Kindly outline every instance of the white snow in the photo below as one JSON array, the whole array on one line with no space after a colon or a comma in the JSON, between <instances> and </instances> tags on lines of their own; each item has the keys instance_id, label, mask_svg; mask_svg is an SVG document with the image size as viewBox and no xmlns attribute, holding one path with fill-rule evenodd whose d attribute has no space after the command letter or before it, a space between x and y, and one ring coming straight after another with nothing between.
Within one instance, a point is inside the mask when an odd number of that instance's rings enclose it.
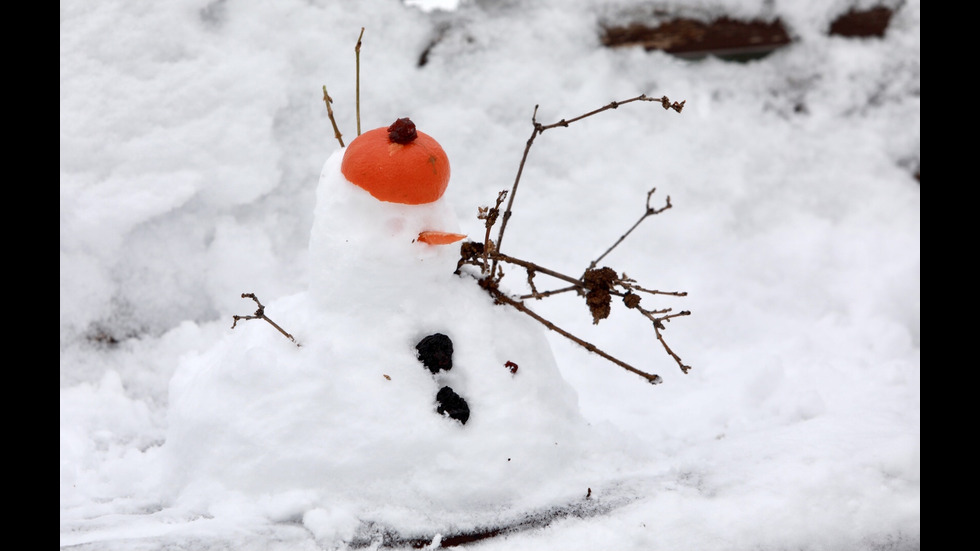
<instances>
[{"instance_id":1,"label":"white snow","mask_svg":"<svg viewBox=\"0 0 980 551\"><path fill-rule=\"evenodd\" d=\"M920 544L920 431L919 142L919 1L901 2L883 39L828 37L828 22L851 5L725 0L684 5L703 14L779 15L798 41L748 64L600 46L598 24L650 6L638 1L459 2L430 11L396 1L240 2L189 0L150 5L103 0L61 6L60 345L60 543L65 549L333 549L454 543L454 535L509 529L469 545L481 549L633 549L638 550L917 549ZM665 340L692 370L684 375L643 318L615 303L610 317L595 326L582 298L569 293L526 303L535 311L621 360L665 379L656 387L489 297L470 276L454 276L457 246L431 247L406 240L421 227L484 236L477 210L511 187L533 122L550 123L641 94L687 102L680 115L652 103L634 102L537 136L524 169L502 251L570 275L580 274L643 214L649 188L651 207L673 207L647 219L602 262L650 289L688 292L685 297L646 296L643 304L692 312L666 323ZM326 84L346 144L356 136L354 46L361 28L361 124L365 131L407 116L445 148L453 168L449 189L437 203L416 207L381 204L338 174L341 154L321 97ZM454 368L433 376L415 357L415 343L436 331L452 336ZM450 385L472 409L466 425L436 413L436 391ZM303 346L297 346L263 320L231 320L257 309L242 293L255 293L269 316ZM527 291L525 271L508 266L502 285L516 294ZM539 272L538 289L562 286Z\"/></svg>"}]
</instances>

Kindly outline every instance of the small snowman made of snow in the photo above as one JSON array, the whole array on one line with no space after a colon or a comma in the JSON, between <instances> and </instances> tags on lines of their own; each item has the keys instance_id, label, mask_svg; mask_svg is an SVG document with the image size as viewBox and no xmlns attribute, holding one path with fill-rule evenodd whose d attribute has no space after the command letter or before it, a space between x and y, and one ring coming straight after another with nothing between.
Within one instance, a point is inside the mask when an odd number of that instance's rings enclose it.
<instances>
[{"instance_id":1,"label":"small snowman made of snow","mask_svg":"<svg viewBox=\"0 0 980 551\"><path fill-rule=\"evenodd\" d=\"M311 267L319 284L311 285L311 291L326 308L337 309L358 300L361 292L371 293L371 302L382 300L407 311L440 301L439 288L451 270L459 249L449 246L467 237L458 232L459 225L452 207L443 199L450 177L449 157L436 140L417 129L409 118L399 118L389 126L374 129L359 136L345 149L341 159L340 172L346 181L335 181L337 174L330 162L321 175L315 226L311 238ZM452 369L453 340L443 332L426 335L415 345L419 360L434 375ZM438 410L465 424L469 417L467 402L449 386L443 386L437 393ZM366 287L363 274L383 269L395 276L391 283ZM346 277L338 278L334 264L343 265Z\"/></svg>"},{"instance_id":2,"label":"small snowman made of snow","mask_svg":"<svg viewBox=\"0 0 980 551\"><path fill-rule=\"evenodd\" d=\"M568 481L585 475L579 463L595 442L578 408L576 393L561 376L542 327L513 309L499 305L470 278L455 275L461 236L455 212L444 198L451 170L443 148L406 118L363 134L328 158L320 176L309 247L310 281L307 292L276 299L265 308L303 344L298 347L261 323L244 324L204 353L183 360L172 381L167 447L175 488L203 488L210 497L215 481L231 492L296 497L296 509L330 511L326 516L351 520L337 537L349 539L358 525L380 522L397 530L491 522L502 512L548 506L580 495L587 484Z\"/></svg>"}]
</instances>

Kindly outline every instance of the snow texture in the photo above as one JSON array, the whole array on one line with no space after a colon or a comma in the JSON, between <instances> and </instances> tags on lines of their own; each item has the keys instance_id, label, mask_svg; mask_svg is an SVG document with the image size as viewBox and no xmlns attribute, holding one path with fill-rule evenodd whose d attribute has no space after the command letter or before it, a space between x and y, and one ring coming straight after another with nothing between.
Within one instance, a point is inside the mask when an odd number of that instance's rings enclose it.
<instances>
[{"instance_id":1,"label":"snow texture","mask_svg":"<svg viewBox=\"0 0 980 551\"><path fill-rule=\"evenodd\" d=\"M857 39L826 34L834 16L869 2L790 3L743 0L683 3L696 16L780 17L796 41L765 57L744 63L601 46L600 25L653 12L641 1L465 1L432 11L394 0L279 2L188 0L150 4L100 0L61 5L60 324L60 547L80 550L409 548L469 543L479 549L907 550L920 548L920 162L919 1L899 2L885 37ZM692 370L684 375L643 318L619 304L598 325L574 292L527 303L533 310L624 361L664 378L655 386L586 350L511 307L494 303L468 270L455 276L458 245L430 246L413 239L422 230L461 232L481 242L485 230L476 210L511 188L533 121L551 124L639 94L687 101L680 115L652 103L631 103L537 136L524 169L502 251L578 276L643 214L649 189L651 205L673 207L646 220L602 262L651 289L688 292L685 297L644 296L646 305L693 312L667 322L663 337ZM362 26L360 120L365 131L408 116L448 152L453 178L441 200L417 207L378 202L339 173L341 155L321 95L326 84L346 144L356 136L354 46ZM438 332L452 341L452 369L429 371L418 356L417 343ZM450 387L470 411L465 423L439 411L442 388ZM300 347L262 319L231 321L258 308L241 293L256 293L266 316L292 335ZM501 284L512 294L527 292L525 271L509 266ZM539 290L562 286L538 273Z\"/></svg>"}]
</instances>

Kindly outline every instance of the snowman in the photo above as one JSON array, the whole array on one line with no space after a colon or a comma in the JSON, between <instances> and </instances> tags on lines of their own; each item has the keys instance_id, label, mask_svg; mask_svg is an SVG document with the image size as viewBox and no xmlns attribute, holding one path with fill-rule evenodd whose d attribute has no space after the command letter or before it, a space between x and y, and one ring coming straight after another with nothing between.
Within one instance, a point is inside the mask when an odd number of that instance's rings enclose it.
<instances>
[{"instance_id":1,"label":"snowman","mask_svg":"<svg viewBox=\"0 0 980 551\"><path fill-rule=\"evenodd\" d=\"M310 246L314 282L310 291L322 308L335 312L369 302L393 305L392 315L418 316L417 312L441 300L440 292L458 257L458 247L451 246L467 236L458 233L459 225L452 207L443 198L451 174L447 154L433 137L418 131L410 118L400 118L388 127L371 130L355 139L344 152L339 171L344 180L336 182L337 168L329 163L322 173ZM453 340L443 332L436 332L421 339L416 345L419 360L434 375L452 369ZM443 386L437 394L438 410L465 424L470 414L466 401L448 386ZM380 271L390 273L392 277L375 285L365 285L365 275ZM345 267L342 274L337 273L336 264Z\"/></svg>"},{"instance_id":2,"label":"snowman","mask_svg":"<svg viewBox=\"0 0 980 551\"><path fill-rule=\"evenodd\" d=\"M328 158L320 175L309 247L310 279L308 291L272 301L265 310L297 337L298 347L261 322L242 324L207 351L183 359L171 382L166 456L168 476L177 500L199 504L213 513L224 496L244 496L248 504L275 503L279 516L300 515L313 532L347 542L362 526L382 524L401 533L426 529L446 532L495 522L501 515L551 506L585 494L588 481L580 462L596 445L579 410L576 393L562 378L541 327L512 308L496 304L472 279L454 274L459 254L459 223L445 197L450 168L442 148L405 118L388 127L366 132Z\"/></svg>"}]
</instances>

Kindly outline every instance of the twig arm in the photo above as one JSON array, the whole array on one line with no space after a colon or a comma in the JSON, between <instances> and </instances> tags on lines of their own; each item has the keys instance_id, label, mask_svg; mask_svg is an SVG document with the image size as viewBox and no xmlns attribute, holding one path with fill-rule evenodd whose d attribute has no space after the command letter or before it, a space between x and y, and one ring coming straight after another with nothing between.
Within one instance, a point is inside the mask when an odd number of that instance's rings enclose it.
<instances>
[{"instance_id":1,"label":"twig arm","mask_svg":"<svg viewBox=\"0 0 980 551\"><path fill-rule=\"evenodd\" d=\"M626 237L638 227L647 217L658 214L672 207L669 196L666 197L666 205L658 209L651 207L650 200L656 189L654 186L647 194L646 209L643 215L611 246L597 258L590 263L590 269L595 267L598 263L622 242L626 239Z\"/></svg>"},{"instance_id":2,"label":"twig arm","mask_svg":"<svg viewBox=\"0 0 980 551\"><path fill-rule=\"evenodd\" d=\"M539 105L535 106L532 116L532 123L533 129L530 137L527 141L510 194L507 207L503 214L496 245L499 251L507 224L512 214L512 209L517 190L530 149L536 137L549 129L568 126L573 122L586 118L610 109L615 109L622 105L637 101L660 102L664 109L673 109L680 114L686 101L676 102L671 102L668 97L654 98L642 94L635 97L619 101L613 101L602 107L570 119L562 119L557 122L547 125L543 125L535 120ZM489 272L494 275L497 265L495 259Z\"/></svg>"},{"instance_id":3,"label":"twig arm","mask_svg":"<svg viewBox=\"0 0 980 551\"><path fill-rule=\"evenodd\" d=\"M637 101L660 102L665 109L673 109L680 114L686 101L676 102L671 103L667 96L659 98L653 98L643 94L626 100L617 101L613 101L604 106L571 119L562 119L554 124L541 126L541 133L545 130L557 127L566 127L571 123L594 115L610 109L615 109L622 105Z\"/></svg>"},{"instance_id":4,"label":"twig arm","mask_svg":"<svg viewBox=\"0 0 980 551\"><path fill-rule=\"evenodd\" d=\"M642 94L626 100L616 101L573 118L560 120L546 126L537 121L538 104L534 109L531 120L533 128L524 148L515 178L509 193L501 192L494 208L480 207L478 218L485 220L486 233L483 243L469 242L461 244L460 255L455 274L459 274L463 265L472 265L480 268L482 276L478 278L480 287L486 290L497 303L509 305L570 340L612 362L657 384L663 380L657 375L646 373L612 356L554 324L525 306L523 300L532 298L539 299L572 291L584 296L595 324L609 316L612 296L620 296L628 309L636 309L653 323L656 335L664 349L677 363L685 374L690 369L666 343L662 335L663 323L675 317L689 315L689 311L670 314L671 308L649 310L639 306L641 299L637 292L659 295L687 296L686 292L657 291L639 286L636 281L607 267L596 268L597 264L619 245L647 218L672 207L669 195L664 206L657 208L650 205L656 187L647 192L646 209L636 222L604 252L594 260L580 277L572 277L528 261L513 257L501 252L503 236L512 213L516 194L531 147L538 135L551 128L567 127L573 122L635 101L660 102L663 108L682 112L685 102L672 102L666 97L652 98ZM502 262L525 268L531 293L517 298L509 296L500 289L500 281L503 276ZM538 272L568 283L565 287L542 292L535 287L534 277ZM490 230L499 217L501 221L495 244L490 238ZM506 195L507 201L506 209L501 213L500 206Z\"/></svg>"},{"instance_id":5,"label":"twig arm","mask_svg":"<svg viewBox=\"0 0 980 551\"><path fill-rule=\"evenodd\" d=\"M499 251L507 224L512 214L512 208L518 187L529 152L535 138L543 131L540 124L536 122L536 115L538 108L537 104L532 115L533 131L526 143L518 169L516 177L509 195L507 206L502 216L501 226L498 232L496 247ZM494 259L489 273L494 275L498 260Z\"/></svg>"},{"instance_id":6,"label":"twig arm","mask_svg":"<svg viewBox=\"0 0 980 551\"><path fill-rule=\"evenodd\" d=\"M234 315L232 329L236 327L238 320L244 320L261 319L267 322L296 345L297 347L301 346L294 337L265 315L264 311L264 307L257 298L254 293L242 293L241 298L250 298L257 304L257 309L253 315Z\"/></svg>"},{"instance_id":7,"label":"twig arm","mask_svg":"<svg viewBox=\"0 0 980 551\"><path fill-rule=\"evenodd\" d=\"M653 325L657 338L666 352L674 359L684 374L688 373L691 368L691 366L684 364L681 359L667 344L660 331L665 328L662 323L664 321L668 321L672 318L681 316L690 315L690 311L684 311L665 316L659 318L653 319Z\"/></svg>"},{"instance_id":8,"label":"twig arm","mask_svg":"<svg viewBox=\"0 0 980 551\"><path fill-rule=\"evenodd\" d=\"M614 357L603 351L594 345L583 340L563 329L529 309L521 302L513 299L498 290L493 292L494 298L502 303L507 304L522 312L544 325L549 329L556 332L569 339L590 351L619 366L644 378L652 384L658 384L662 383L662 379L659 375L647 373L636 368Z\"/></svg>"}]
</instances>

